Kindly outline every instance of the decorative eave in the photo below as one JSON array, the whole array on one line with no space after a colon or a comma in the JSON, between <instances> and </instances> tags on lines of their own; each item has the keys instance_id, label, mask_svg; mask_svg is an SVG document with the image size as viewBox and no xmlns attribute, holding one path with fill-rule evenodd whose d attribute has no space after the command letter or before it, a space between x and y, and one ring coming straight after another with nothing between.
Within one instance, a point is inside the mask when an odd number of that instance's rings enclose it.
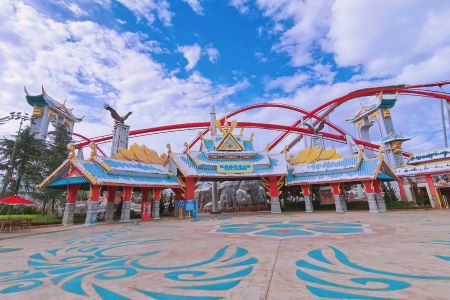
<instances>
[{"instance_id":1,"label":"decorative eave","mask_svg":"<svg viewBox=\"0 0 450 300\"><path fill-rule=\"evenodd\" d=\"M29 95L29 94L25 86L24 89L26 95L26 99L29 105L33 106L43 106L48 105L51 109L55 110L66 118L73 122L79 122L83 120L83 117L78 117L73 114L72 109L66 108L65 104L61 103L50 96L46 92L42 85L42 93L38 95Z\"/></svg>"},{"instance_id":2,"label":"decorative eave","mask_svg":"<svg viewBox=\"0 0 450 300\"><path fill-rule=\"evenodd\" d=\"M405 137L401 135L391 135L382 139L381 143L387 143L396 141L400 141L402 142L407 141L411 139L410 137Z\"/></svg>"}]
</instances>

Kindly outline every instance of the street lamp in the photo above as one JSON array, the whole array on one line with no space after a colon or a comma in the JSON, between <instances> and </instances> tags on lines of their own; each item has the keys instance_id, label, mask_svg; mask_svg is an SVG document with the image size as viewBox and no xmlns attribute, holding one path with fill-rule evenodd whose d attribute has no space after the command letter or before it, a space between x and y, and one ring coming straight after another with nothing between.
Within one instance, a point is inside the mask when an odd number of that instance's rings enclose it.
<instances>
[{"instance_id":1,"label":"street lamp","mask_svg":"<svg viewBox=\"0 0 450 300\"><path fill-rule=\"evenodd\" d=\"M15 120L20 120L19 128L17 133L17 137L15 141L12 153L6 167L6 173L3 182L1 193L2 194L4 193L8 184L8 182L13 166L13 162L15 159L17 148L18 141L23 123L25 121L31 120L34 117L30 117L28 113L21 114L23 113L19 112L11 112L9 116L1 118L0 119L0 125L3 124L8 121Z\"/></svg>"}]
</instances>

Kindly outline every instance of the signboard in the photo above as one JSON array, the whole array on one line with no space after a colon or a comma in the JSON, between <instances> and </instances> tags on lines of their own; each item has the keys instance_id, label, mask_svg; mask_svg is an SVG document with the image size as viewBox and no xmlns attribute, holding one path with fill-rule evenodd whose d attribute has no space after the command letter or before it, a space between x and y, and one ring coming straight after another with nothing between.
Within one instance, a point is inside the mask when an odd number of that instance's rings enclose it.
<instances>
[{"instance_id":1,"label":"signboard","mask_svg":"<svg viewBox=\"0 0 450 300\"><path fill-rule=\"evenodd\" d=\"M186 203L186 211L193 211L195 210L194 201L192 200L187 200Z\"/></svg>"},{"instance_id":2,"label":"signboard","mask_svg":"<svg viewBox=\"0 0 450 300\"><path fill-rule=\"evenodd\" d=\"M432 175L432 178L435 186L438 187L450 187L450 185L449 174L441 174L437 175Z\"/></svg>"},{"instance_id":3,"label":"signboard","mask_svg":"<svg viewBox=\"0 0 450 300\"><path fill-rule=\"evenodd\" d=\"M254 169L253 164L249 163L219 163L215 166L217 166L217 173L226 174L235 174L252 173Z\"/></svg>"}]
</instances>

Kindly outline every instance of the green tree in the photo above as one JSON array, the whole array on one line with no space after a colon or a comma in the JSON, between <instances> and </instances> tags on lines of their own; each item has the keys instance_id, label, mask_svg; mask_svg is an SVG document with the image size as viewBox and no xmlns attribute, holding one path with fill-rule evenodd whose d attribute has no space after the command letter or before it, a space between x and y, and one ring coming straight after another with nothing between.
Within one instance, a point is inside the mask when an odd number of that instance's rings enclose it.
<instances>
[{"instance_id":1,"label":"green tree","mask_svg":"<svg viewBox=\"0 0 450 300\"><path fill-rule=\"evenodd\" d=\"M12 179L8 185L6 192L6 194L16 194L20 192L29 193L35 190L36 182L44 178L44 174L42 168L41 158L46 149L45 144L40 141L35 139L29 128L25 128L16 136L10 139L8 138L4 138L0 140L0 163L7 166L9 165L10 173ZM17 145L15 157L13 161L10 161L16 140L17 138ZM6 180L10 180L7 177Z\"/></svg>"},{"instance_id":2,"label":"green tree","mask_svg":"<svg viewBox=\"0 0 450 300\"><path fill-rule=\"evenodd\" d=\"M41 181L61 165L67 157L68 151L67 146L71 141L71 136L65 125L57 124L52 131L48 132L48 139L45 150L41 159L45 176ZM65 190L59 190L45 189L40 191L35 195L41 199L43 208L41 213L45 214L47 211L50 204L52 215L55 211L56 204L63 205L65 201ZM35 184L41 183L39 182Z\"/></svg>"}]
</instances>

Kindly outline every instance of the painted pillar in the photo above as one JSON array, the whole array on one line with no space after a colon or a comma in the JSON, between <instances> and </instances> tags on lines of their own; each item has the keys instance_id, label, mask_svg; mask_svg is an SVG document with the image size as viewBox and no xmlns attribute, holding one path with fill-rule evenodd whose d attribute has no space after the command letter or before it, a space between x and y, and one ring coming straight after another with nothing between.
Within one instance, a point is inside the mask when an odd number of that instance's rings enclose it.
<instances>
[{"instance_id":1,"label":"painted pillar","mask_svg":"<svg viewBox=\"0 0 450 300\"><path fill-rule=\"evenodd\" d=\"M108 196L105 211L105 220L106 222L110 222L114 221L114 210L115 196L117 189L117 187L113 186L109 186L107 190L108 192Z\"/></svg>"},{"instance_id":2,"label":"painted pillar","mask_svg":"<svg viewBox=\"0 0 450 300\"><path fill-rule=\"evenodd\" d=\"M372 180L366 180L368 181L363 181L365 191L367 196L369 208L369 212L372 213L378 213L378 207L375 196L375 192L374 185Z\"/></svg>"},{"instance_id":3,"label":"painted pillar","mask_svg":"<svg viewBox=\"0 0 450 300\"><path fill-rule=\"evenodd\" d=\"M67 195L65 208L62 223L64 226L69 225L73 225L73 221L74 215L77 196L78 191L80 187L80 185L68 185L67 188Z\"/></svg>"},{"instance_id":4,"label":"painted pillar","mask_svg":"<svg viewBox=\"0 0 450 300\"><path fill-rule=\"evenodd\" d=\"M343 213L348 210L347 209L347 208L344 197L343 184L341 183L331 183L331 190L334 197L335 203L336 213Z\"/></svg>"},{"instance_id":5,"label":"painted pillar","mask_svg":"<svg viewBox=\"0 0 450 300\"><path fill-rule=\"evenodd\" d=\"M214 214L218 214L220 213L218 199L218 183L216 182L212 182L212 208L211 213Z\"/></svg>"},{"instance_id":6,"label":"painted pillar","mask_svg":"<svg viewBox=\"0 0 450 300\"><path fill-rule=\"evenodd\" d=\"M375 199L377 204L378 210L380 212L385 212L387 211L384 197L384 194L382 190L382 183L379 181L381 180L374 180L373 183L375 195Z\"/></svg>"},{"instance_id":7,"label":"painted pillar","mask_svg":"<svg viewBox=\"0 0 450 300\"><path fill-rule=\"evenodd\" d=\"M279 200L278 182L277 177L273 176L271 177L269 177L269 191L271 199L271 213L281 213L280 201Z\"/></svg>"},{"instance_id":8,"label":"painted pillar","mask_svg":"<svg viewBox=\"0 0 450 300\"><path fill-rule=\"evenodd\" d=\"M124 197L122 205L121 217L120 222L129 222L130 220L130 211L131 205L132 187L124 187Z\"/></svg>"},{"instance_id":9,"label":"painted pillar","mask_svg":"<svg viewBox=\"0 0 450 300\"><path fill-rule=\"evenodd\" d=\"M425 176L427 177L426 178L427 184L430 190L432 197L431 201L438 204L438 207L443 207L442 203L439 201L440 199L438 192L434 184L431 173Z\"/></svg>"},{"instance_id":10,"label":"painted pillar","mask_svg":"<svg viewBox=\"0 0 450 300\"><path fill-rule=\"evenodd\" d=\"M151 212L152 214L151 204L148 198L149 194L149 188L142 188L142 193L141 212L141 221L145 221L153 219L152 218Z\"/></svg>"},{"instance_id":11,"label":"painted pillar","mask_svg":"<svg viewBox=\"0 0 450 300\"><path fill-rule=\"evenodd\" d=\"M403 178L399 178L398 182L396 183L398 183L400 198L400 200L405 201L407 201L407 196L405 190L405 188L403 182Z\"/></svg>"},{"instance_id":12,"label":"painted pillar","mask_svg":"<svg viewBox=\"0 0 450 300\"><path fill-rule=\"evenodd\" d=\"M302 185L301 187L305 202L305 212L310 213L314 211L311 199L310 197L311 193L311 186L309 185Z\"/></svg>"},{"instance_id":13,"label":"painted pillar","mask_svg":"<svg viewBox=\"0 0 450 300\"><path fill-rule=\"evenodd\" d=\"M183 194L182 190L176 189L175 191L174 189L175 195L174 212L174 217L177 217L178 215L178 208L177 204L179 200L183 199L182 193Z\"/></svg>"},{"instance_id":14,"label":"painted pillar","mask_svg":"<svg viewBox=\"0 0 450 300\"><path fill-rule=\"evenodd\" d=\"M160 208L161 192L161 188L155 188L157 187L153 188L154 193L153 202L153 209L152 214L153 218L157 220L160 219Z\"/></svg>"},{"instance_id":15,"label":"painted pillar","mask_svg":"<svg viewBox=\"0 0 450 300\"><path fill-rule=\"evenodd\" d=\"M97 216L98 202L100 194L101 186L99 185L91 185L90 188L90 198L88 202L88 207L84 226L88 226L97 224Z\"/></svg>"}]
</instances>

